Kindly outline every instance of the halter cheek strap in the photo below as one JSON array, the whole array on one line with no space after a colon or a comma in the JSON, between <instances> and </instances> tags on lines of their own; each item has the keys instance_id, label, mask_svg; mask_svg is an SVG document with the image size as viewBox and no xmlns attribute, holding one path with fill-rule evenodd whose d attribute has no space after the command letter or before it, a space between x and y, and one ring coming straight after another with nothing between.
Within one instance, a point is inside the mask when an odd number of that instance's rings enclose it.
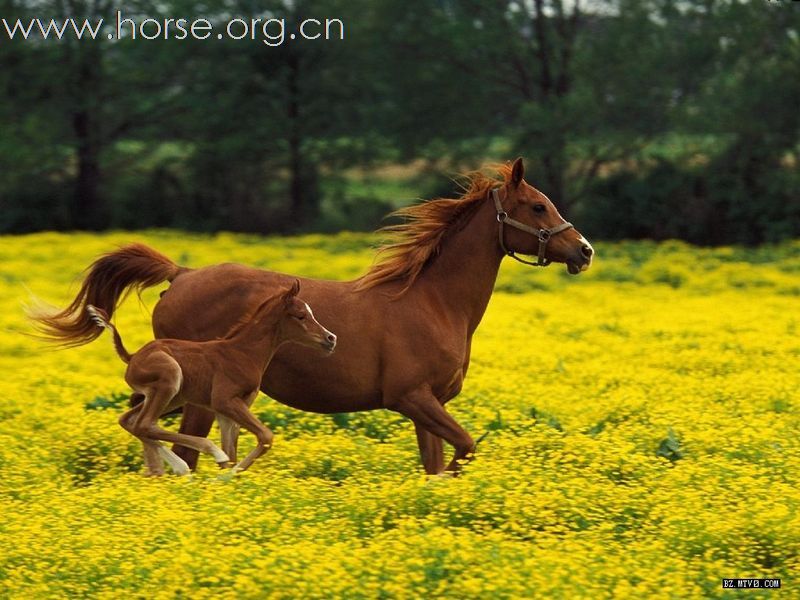
<instances>
[{"instance_id":1,"label":"halter cheek strap","mask_svg":"<svg viewBox=\"0 0 800 600\"><path fill-rule=\"evenodd\" d=\"M511 218L503 208L499 198L498 188L492 188L491 193L497 214L496 217L499 224L499 243L504 253L514 259L525 264L536 266L545 266L549 265L551 261L545 258L547 244L552 236L567 230L573 228L572 224L566 221L553 227L546 229L538 229ZM514 251L507 248L504 242L504 226L507 225L517 229L536 236L539 242L537 260L536 262L528 261L517 256Z\"/></svg>"}]
</instances>

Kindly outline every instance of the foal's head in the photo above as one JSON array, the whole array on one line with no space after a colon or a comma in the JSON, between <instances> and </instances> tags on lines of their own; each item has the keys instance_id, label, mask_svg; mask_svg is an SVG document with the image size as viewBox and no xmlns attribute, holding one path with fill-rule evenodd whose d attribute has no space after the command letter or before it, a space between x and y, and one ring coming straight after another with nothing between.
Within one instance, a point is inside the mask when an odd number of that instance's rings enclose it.
<instances>
[{"instance_id":1,"label":"foal's head","mask_svg":"<svg viewBox=\"0 0 800 600\"><path fill-rule=\"evenodd\" d=\"M537 229L550 229L557 228L566 222L557 209L547 196L524 181L524 167L522 159L518 158L513 164L510 175L499 192L503 207L510 217L524 224ZM577 229L569 228L554 234L547 242L545 257L548 261L565 263L570 274L576 274L589 268L592 262L593 248ZM508 249L521 254L536 255L539 248L539 241L536 236L512 227L505 227L505 242Z\"/></svg>"},{"instance_id":2,"label":"foal's head","mask_svg":"<svg viewBox=\"0 0 800 600\"><path fill-rule=\"evenodd\" d=\"M281 295L279 311L278 332L278 343L293 342L316 348L320 347L330 353L334 351L338 337L320 324L314 316L312 310L308 304L298 297L300 286L299 280L295 280L291 288Z\"/></svg>"}]
</instances>

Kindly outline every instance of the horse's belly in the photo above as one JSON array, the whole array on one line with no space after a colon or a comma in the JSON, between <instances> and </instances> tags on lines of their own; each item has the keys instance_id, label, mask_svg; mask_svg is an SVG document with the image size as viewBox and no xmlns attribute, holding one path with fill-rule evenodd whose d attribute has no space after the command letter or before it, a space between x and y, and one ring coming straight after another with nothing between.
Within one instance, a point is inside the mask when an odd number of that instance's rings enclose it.
<instances>
[{"instance_id":1,"label":"horse's belly","mask_svg":"<svg viewBox=\"0 0 800 600\"><path fill-rule=\"evenodd\" d=\"M376 378L370 365L364 361L355 361L344 353L325 356L313 349L287 346L278 353L269 366L262 381L261 389L272 398L291 407L307 411L321 413L350 412L380 408L382 395L376 384Z\"/></svg>"}]
</instances>

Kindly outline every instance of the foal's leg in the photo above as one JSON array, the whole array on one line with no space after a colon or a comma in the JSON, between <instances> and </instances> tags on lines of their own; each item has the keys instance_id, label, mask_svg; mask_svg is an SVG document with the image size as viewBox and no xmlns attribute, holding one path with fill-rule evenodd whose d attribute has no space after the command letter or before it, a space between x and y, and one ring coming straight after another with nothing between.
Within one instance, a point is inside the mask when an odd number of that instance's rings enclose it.
<instances>
[{"instance_id":1,"label":"foal's leg","mask_svg":"<svg viewBox=\"0 0 800 600\"><path fill-rule=\"evenodd\" d=\"M158 418L170 409L180 405L180 401L176 397L182 384L182 371L176 360L165 353L154 353L148 362L139 367L144 373L149 366L158 374L158 380L148 385L148 393L138 418L133 424L133 433L138 437L156 441L161 440L174 442L212 455L217 462L228 462L228 456L208 439L167 431L158 426ZM172 452L159 447L159 452L176 472L189 471L186 463Z\"/></svg>"},{"instance_id":2,"label":"foal's leg","mask_svg":"<svg viewBox=\"0 0 800 600\"><path fill-rule=\"evenodd\" d=\"M138 434L147 439L168 441L212 455L217 463L224 464L229 461L228 455L208 439L169 431L161 428L158 424L158 416L167 410L172 399L171 390L168 389L164 391L158 390L153 394L153 406L159 409L144 413L136 425ZM172 466L172 462L169 457L176 457L183 465L187 464L171 451L159 446L161 454Z\"/></svg>"},{"instance_id":3,"label":"foal's leg","mask_svg":"<svg viewBox=\"0 0 800 600\"><path fill-rule=\"evenodd\" d=\"M250 412L249 405L255 393L248 403L244 398L235 398L225 401L218 401L213 404L215 410L220 414L234 421L255 435L257 439L257 446L238 464L232 469L236 471L242 471L248 468L255 460L266 452L272 446L273 433Z\"/></svg>"},{"instance_id":4,"label":"foal's leg","mask_svg":"<svg viewBox=\"0 0 800 600\"><path fill-rule=\"evenodd\" d=\"M415 425L433 435L443 439L453 446L455 450L454 455L446 470L456 472L460 470L460 465L458 461L471 457L475 447L475 443L471 437L442 406L427 386L406 394L387 407L401 413L414 421Z\"/></svg>"},{"instance_id":5,"label":"foal's leg","mask_svg":"<svg viewBox=\"0 0 800 600\"><path fill-rule=\"evenodd\" d=\"M159 476L164 474L163 461L159 449L160 444L151 440L143 438L138 438L142 444L144 461L146 468L147 474L153 476ZM140 413L144 403L140 402L135 407L122 415L119 419L119 424L127 431L133 435L133 425ZM143 397L145 395L139 394Z\"/></svg>"},{"instance_id":6,"label":"foal's leg","mask_svg":"<svg viewBox=\"0 0 800 600\"><path fill-rule=\"evenodd\" d=\"M157 476L164 474L163 463L165 460L177 475L188 475L191 471L186 463L171 451L163 447L160 442L141 435L140 414L146 405L146 396L145 400L132 409L121 416L119 420L120 425L141 441L143 445L145 462L150 475Z\"/></svg>"},{"instance_id":7,"label":"foal's leg","mask_svg":"<svg viewBox=\"0 0 800 600\"><path fill-rule=\"evenodd\" d=\"M217 417L220 429L222 450L228 455L229 459L232 463L236 463L237 445L240 425L231 419L219 413Z\"/></svg>"},{"instance_id":8,"label":"foal's leg","mask_svg":"<svg viewBox=\"0 0 800 600\"><path fill-rule=\"evenodd\" d=\"M184 406L179 432L183 434L188 434L201 437L207 437L213 424L215 416L213 412L196 405L188 404ZM198 454L197 450L177 444L174 444L172 450L193 469L197 467Z\"/></svg>"}]
</instances>

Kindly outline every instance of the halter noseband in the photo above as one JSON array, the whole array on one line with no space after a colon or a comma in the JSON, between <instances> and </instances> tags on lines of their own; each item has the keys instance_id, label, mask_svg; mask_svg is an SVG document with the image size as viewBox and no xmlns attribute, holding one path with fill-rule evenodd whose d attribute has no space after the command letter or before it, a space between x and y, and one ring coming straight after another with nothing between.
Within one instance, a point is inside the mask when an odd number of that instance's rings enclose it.
<instances>
[{"instance_id":1,"label":"halter noseband","mask_svg":"<svg viewBox=\"0 0 800 600\"><path fill-rule=\"evenodd\" d=\"M545 229L538 229L525 224L510 217L503 208L499 198L498 188L492 188L491 193L497 213L496 217L499 224L499 243L504 253L514 259L522 263L534 266L545 266L549 265L551 261L545 258L546 247L548 242L552 236L567 230L573 228L572 224L566 221L551 228ZM538 238L539 244L538 249L537 262L527 261L517 256L514 251L507 248L504 242L504 225L508 225L520 230L534 235Z\"/></svg>"}]
</instances>

